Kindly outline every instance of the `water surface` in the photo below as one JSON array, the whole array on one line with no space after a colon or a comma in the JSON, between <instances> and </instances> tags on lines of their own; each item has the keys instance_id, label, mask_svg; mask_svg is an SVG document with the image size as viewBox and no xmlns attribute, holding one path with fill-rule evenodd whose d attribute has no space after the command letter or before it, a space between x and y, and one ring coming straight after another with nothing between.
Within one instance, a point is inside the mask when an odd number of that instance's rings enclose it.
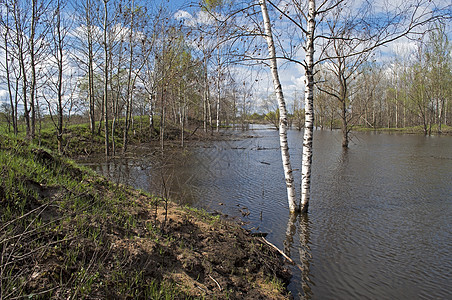
<instances>
[{"instance_id":1,"label":"water surface","mask_svg":"<svg viewBox=\"0 0 452 300\"><path fill-rule=\"evenodd\" d=\"M296 298L315 299L452 299L452 137L363 133L355 133L349 150L345 151L340 147L340 131L315 131L310 210L308 217L289 218L277 131L260 127L246 133L250 137L227 141L201 143L182 154L167 153L165 159L148 149L140 149L139 158L114 160L104 163L84 161L96 170L116 180L154 193L169 194L177 201L234 216L246 222L248 229L269 233L267 239L289 254L304 270L293 269L294 276L289 288ZM301 146L302 132L289 131L289 143L293 168L299 169L301 165ZM300 171L295 171L296 179L299 185Z\"/></svg>"}]
</instances>

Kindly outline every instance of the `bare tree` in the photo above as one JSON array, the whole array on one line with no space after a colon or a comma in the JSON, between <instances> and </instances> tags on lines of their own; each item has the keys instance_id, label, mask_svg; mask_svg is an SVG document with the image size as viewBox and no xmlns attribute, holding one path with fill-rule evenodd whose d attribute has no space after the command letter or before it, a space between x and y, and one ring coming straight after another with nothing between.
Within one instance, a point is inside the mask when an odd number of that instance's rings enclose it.
<instances>
[{"instance_id":1,"label":"bare tree","mask_svg":"<svg viewBox=\"0 0 452 300\"><path fill-rule=\"evenodd\" d=\"M303 144L301 195L301 212L307 212L310 198L312 151L314 116L313 104L314 98L314 82L315 67L327 61L342 60L346 57L364 59L368 53L381 46L411 34L424 33L423 26L439 18L451 16L447 15L447 7L436 6L432 11L427 0L420 0L408 3L403 3L398 6L388 5L378 12L374 11L371 3L364 2L355 9L347 0L324 0L317 6L315 0L302 1L298 0L293 0L285 5L280 6L268 1L279 15L296 28L305 52L304 60L285 55L294 51L283 51L283 58L302 66L305 71L305 126ZM335 44L339 48L342 41L346 45L354 45L347 52L339 51L335 52L330 50ZM353 30L346 35L342 34L351 24ZM314 58L315 48L320 50ZM349 5L353 13L347 13ZM333 19L339 20L337 22L331 21ZM372 21L378 17L378 21Z\"/></svg>"},{"instance_id":2,"label":"bare tree","mask_svg":"<svg viewBox=\"0 0 452 300\"><path fill-rule=\"evenodd\" d=\"M353 92L351 88L351 84L358 76L362 70L361 66L367 62L372 54L371 50L359 53L351 57L350 54L357 53L362 48L367 46L363 41L350 39L353 29L351 22L348 25L336 30L334 25L329 24L331 31L340 31L334 34L338 39L331 40L329 48L324 51L326 57L332 57L328 60L331 64L326 64L322 67L333 75L334 80L327 80L330 78L322 78L322 83L317 84L317 88L321 91L327 94L337 100L339 105L342 135L342 147L347 148L349 143L349 134L352 128L352 122L355 116L352 113L350 107L352 106L351 102ZM334 21L337 24L341 22L339 18ZM340 16L336 15L337 18Z\"/></svg>"},{"instance_id":3,"label":"bare tree","mask_svg":"<svg viewBox=\"0 0 452 300\"><path fill-rule=\"evenodd\" d=\"M10 17L10 9L8 5L5 6L5 11L1 10L0 23L1 28L2 32L3 44L0 48L4 51L5 57L4 63L0 61L0 64L4 70L6 74L6 81L8 89L8 96L10 103L10 107L11 121L13 129L14 134L17 135L18 131L17 120L18 122L17 113L17 88L15 91L15 97L13 97L13 81L12 74L16 74L16 69L14 65L14 54L11 48L11 40L12 38L10 26L11 26ZM17 74L16 76L16 83L18 83Z\"/></svg>"},{"instance_id":4,"label":"bare tree","mask_svg":"<svg viewBox=\"0 0 452 300\"><path fill-rule=\"evenodd\" d=\"M149 60L153 50L153 45L155 41L155 25L159 20L159 15L153 16L146 12L145 7L135 5L135 1L132 0L128 13L128 17L130 21L128 42L129 58L128 56L129 61L127 77L126 96L125 100L126 104L125 121L123 136L123 146L122 153L124 154L127 149L129 137L129 131L133 121L134 95L136 82L137 82L139 75Z\"/></svg>"},{"instance_id":5,"label":"bare tree","mask_svg":"<svg viewBox=\"0 0 452 300\"><path fill-rule=\"evenodd\" d=\"M108 96L109 64L110 60L109 53L109 44L107 39L109 26L108 19L108 4L109 0L103 0L104 6L103 30L103 39L104 61L104 96L103 94L104 117L105 125L104 130L105 136L104 134L105 142L105 155L108 157L110 154L109 131L108 114Z\"/></svg>"},{"instance_id":6,"label":"bare tree","mask_svg":"<svg viewBox=\"0 0 452 300\"><path fill-rule=\"evenodd\" d=\"M110 112L111 90L109 86L111 87L112 57L118 42L117 38L121 31L117 29L116 23L119 12L120 12L114 0L103 0L102 37L103 63L103 107L104 123L105 155L109 157L111 152L110 133L110 124L109 120Z\"/></svg>"},{"instance_id":7,"label":"bare tree","mask_svg":"<svg viewBox=\"0 0 452 300\"><path fill-rule=\"evenodd\" d=\"M93 10L92 0L86 0L86 2L83 10L85 14L86 38L87 51L88 61L88 88L89 110L89 121L91 133L93 136L95 129L95 103L94 80L94 34L93 15L92 8Z\"/></svg>"},{"instance_id":8,"label":"bare tree","mask_svg":"<svg viewBox=\"0 0 452 300\"><path fill-rule=\"evenodd\" d=\"M61 155L63 151L62 144L63 144L64 114L64 81L69 81L70 79L64 80L63 76L65 55L64 55L67 45L67 34L70 27L66 19L62 20L61 16L65 6L62 0L56 0L54 11L54 16L52 22L54 29L52 33L53 46L52 55L55 60L57 77L56 82L51 82L51 89L55 90L56 98L56 121L52 112L53 99L46 99L48 104L50 114L56 128L57 133L58 151ZM53 71L50 72L52 73L49 77L53 79ZM55 69L55 68L51 68L51 70Z\"/></svg>"},{"instance_id":9,"label":"bare tree","mask_svg":"<svg viewBox=\"0 0 452 300\"><path fill-rule=\"evenodd\" d=\"M24 8L20 7L18 1L12 0L9 4L14 20L14 33L15 37L13 42L17 51L17 58L19 65L22 82L22 100L24 107L24 117L26 124L26 134L27 138L31 138L32 134L31 132L30 115L30 111L29 107L27 94L28 90L28 78L27 73L26 59L27 47L25 39L26 21L26 11Z\"/></svg>"},{"instance_id":10,"label":"bare tree","mask_svg":"<svg viewBox=\"0 0 452 300\"><path fill-rule=\"evenodd\" d=\"M441 24L436 25L429 33L428 38L429 41L424 49L427 63L427 73L429 80L429 84L430 94L433 101L434 113L434 120L437 125L437 131L441 134L442 130L442 126L445 122L445 118L447 105L447 100L451 95L452 74L451 70L452 64L452 57L451 59L452 48L445 30L445 26Z\"/></svg>"}]
</instances>

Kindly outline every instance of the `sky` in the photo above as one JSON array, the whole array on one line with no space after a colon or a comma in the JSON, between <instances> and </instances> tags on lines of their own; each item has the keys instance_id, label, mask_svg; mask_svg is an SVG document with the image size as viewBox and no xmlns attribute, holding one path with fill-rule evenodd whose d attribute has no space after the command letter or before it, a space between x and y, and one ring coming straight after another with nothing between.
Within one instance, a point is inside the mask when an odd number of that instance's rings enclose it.
<instances>
[{"instance_id":1,"label":"sky","mask_svg":"<svg viewBox=\"0 0 452 300\"><path fill-rule=\"evenodd\" d=\"M294 96L304 93L304 71L302 66L295 64L290 64L278 59L280 81L281 81L283 89L288 105L289 111L293 105ZM409 57L417 48L415 41L405 38L401 38L379 48L375 53L374 57L378 64L392 61L395 56L400 56ZM256 88L256 92L261 100L268 98L273 91L271 78L269 72L260 72L253 84ZM391 12L401 5L411 5L415 1L397 0L373 0L371 8L376 16L381 16L385 8ZM189 9L181 8L174 16L185 20L185 24L189 26L202 19L197 12ZM275 15L271 15L275 28L274 35L278 32L285 33L283 27L289 23L283 19L275 18ZM434 2L439 5L449 5L449 13L451 4L449 0L440 0L434 1L421 0L426 5L430 5ZM363 1L356 0L347 2L348 6L352 10L356 10ZM425 6L421 6L417 11L416 16L420 16L422 12L428 12L432 8ZM301 48L297 59L302 61L304 56L304 52ZM274 1L274 3L280 3L279 7L285 7L284 3L289 1ZM452 39L451 28L450 19L448 22L449 35ZM263 107L262 102L256 107ZM286 47L289 48L289 43L287 40ZM174 1L174 3L179 3L184 1Z\"/></svg>"},{"instance_id":2,"label":"sky","mask_svg":"<svg viewBox=\"0 0 452 300\"><path fill-rule=\"evenodd\" d=\"M293 100L295 95L301 95L304 90L304 69L299 65L289 64L279 61L279 73L283 88L284 93L287 99L289 110L293 107ZM246 72L244 66L236 66L232 68L239 74L247 73L246 80L249 80L249 85L254 87L253 98L261 100L256 102L255 108L260 112L266 109L263 100L267 99L273 92L272 81L268 71L265 69L258 72ZM153 2L157 5L161 4L169 8L173 13L173 18L185 18L187 26L195 20L199 20L199 12L195 2L176 0L157 0ZM415 42L404 38L380 48L378 56L381 61L391 59L396 55L406 55L416 49ZM383 7L384 3L394 6L408 1L404 0L375 0L371 2L378 12L378 7ZM0 101L7 101L7 93L5 85L0 82ZM275 20L275 27L284 26L284 20ZM438 0L437 2L441 4L449 4L450 0ZM354 7L359 5L359 0L350 1ZM0 59L4 60L4 54L0 52ZM285 32L279 28L274 28L278 31ZM240 82L245 79L240 78L236 81ZM450 21L448 27L451 28ZM302 51L299 54L304 55ZM299 60L303 58L300 55Z\"/></svg>"}]
</instances>

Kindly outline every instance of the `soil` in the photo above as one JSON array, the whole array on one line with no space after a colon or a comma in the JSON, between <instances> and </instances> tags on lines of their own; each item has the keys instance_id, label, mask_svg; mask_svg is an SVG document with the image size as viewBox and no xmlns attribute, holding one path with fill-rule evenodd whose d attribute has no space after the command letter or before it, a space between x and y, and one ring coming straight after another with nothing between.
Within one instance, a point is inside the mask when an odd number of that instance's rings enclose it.
<instances>
[{"instance_id":1,"label":"soil","mask_svg":"<svg viewBox=\"0 0 452 300\"><path fill-rule=\"evenodd\" d=\"M252 235L235 222L219 215L213 216L202 210L178 206L173 203L107 180L45 150L34 148L30 151L4 146L0 150L14 157L14 163L30 164L45 176L28 174L24 168L19 167L14 171L0 164L0 229L0 262L2 297L28 297L44 299L261 299L288 299L291 295L285 290L291 275L282 255L259 238ZM15 176L16 180L6 180ZM20 182L20 188L14 182Z\"/></svg>"},{"instance_id":2,"label":"soil","mask_svg":"<svg viewBox=\"0 0 452 300\"><path fill-rule=\"evenodd\" d=\"M129 191L128 196L137 204L123 209L129 209L137 225L128 229L110 222L109 219L91 218L89 227L101 229L100 237L97 242L85 237L75 236L66 242L57 245L59 249L46 251L45 255L33 257L35 267L24 290L27 295L43 290L58 278L67 284L57 286L48 296L55 299L66 298L73 295L73 288L68 288L74 282L74 275L87 266L81 262L92 262L88 266L96 277L90 286L79 292L85 299L145 299L149 297L139 291L145 286L156 282L160 285L172 286L177 290L170 295L172 299L200 298L205 299L288 299L289 295L285 288L289 282L291 275L280 253L232 221L218 216L214 217L203 211L178 207L174 204L168 203L168 208L162 203L156 208L149 197L136 191ZM62 256L69 248L80 248L76 263L70 267L65 266L66 261ZM42 215L43 222L61 218L61 213L57 208L50 206ZM40 193L51 198L63 197L64 189L40 187ZM56 236L49 237L49 241L63 239L74 226L69 221ZM117 286L120 282L124 282L127 292ZM130 279L138 281L131 284Z\"/></svg>"},{"instance_id":3,"label":"soil","mask_svg":"<svg viewBox=\"0 0 452 300\"><path fill-rule=\"evenodd\" d=\"M288 295L284 287L288 284L291 275L284 263L283 259L279 253L232 221L223 218L213 217L204 212L182 209L170 203L167 214L163 207L158 214L156 222L162 230L162 234L172 236L165 244L156 243L146 239L135 240L132 247L135 251L135 260L138 264L142 259L138 259L144 255L149 265L153 265L154 276L164 278L178 284L186 295L211 299L286 299ZM271 283L272 281L279 281L279 286ZM127 247L121 239L122 247Z\"/></svg>"}]
</instances>

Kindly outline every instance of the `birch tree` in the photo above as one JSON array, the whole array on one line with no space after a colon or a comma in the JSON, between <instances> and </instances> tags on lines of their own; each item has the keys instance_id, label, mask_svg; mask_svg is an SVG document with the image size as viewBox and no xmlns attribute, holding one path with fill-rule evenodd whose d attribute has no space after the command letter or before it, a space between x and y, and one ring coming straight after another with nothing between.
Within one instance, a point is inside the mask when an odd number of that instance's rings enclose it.
<instances>
[{"instance_id":1,"label":"birch tree","mask_svg":"<svg viewBox=\"0 0 452 300\"><path fill-rule=\"evenodd\" d=\"M311 171L313 151L312 152L313 142L314 114L314 108L313 104L314 98L314 35L316 23L315 18L318 12L316 9L316 5L314 0L308 0L308 11L306 20L307 24L305 49L306 53L305 63L303 66L305 70L305 122L303 139L302 162L301 196L301 205L300 209L302 213L306 213L308 209L310 197L311 177Z\"/></svg>"},{"instance_id":2,"label":"birch tree","mask_svg":"<svg viewBox=\"0 0 452 300\"><path fill-rule=\"evenodd\" d=\"M128 17L130 21L128 43L129 57L127 77L126 93L125 100L126 104L125 123L123 134L123 146L122 153L124 154L127 149L129 138L129 132L133 122L133 114L134 102L135 86L139 76L148 61L153 50L153 45L155 37L155 25L159 20L159 15L153 16L147 12L145 7L138 5L137 6L133 0L131 2L131 6L128 12Z\"/></svg>"},{"instance_id":3,"label":"birch tree","mask_svg":"<svg viewBox=\"0 0 452 300\"><path fill-rule=\"evenodd\" d=\"M288 124L287 115L287 111L284 97L281 84L279 78L275 47L271 28L271 24L265 0L259 0L259 2L262 13L264 25L265 35L268 47L270 67L273 80L273 84L275 91L280 113L279 122L279 132L281 153L288 198L289 210L293 213L299 210L299 207L296 202L296 196L294 184L293 170L291 166L289 150L287 138L287 130Z\"/></svg>"},{"instance_id":4,"label":"birch tree","mask_svg":"<svg viewBox=\"0 0 452 300\"><path fill-rule=\"evenodd\" d=\"M305 55L304 60L294 57L284 56L280 57L300 65L305 69L305 127L303 139L301 191L301 199L300 212L307 212L310 198L311 175L314 117L313 103L314 99L314 82L315 67L329 60L347 57L355 58L368 53L381 46L411 34L423 33L423 26L439 18L447 16L448 6L436 6L433 11L427 0L418 0L413 3L403 3L397 6L389 5L382 7L380 12L373 10L370 2L358 3L357 7L352 6L349 0L323 0L317 7L315 0L302 1L298 0L292 0L281 7L268 1L279 14L281 19L283 18L297 29ZM327 56L327 50L338 41L353 42L359 44L347 53L336 53ZM346 28L351 21L354 29L348 36L341 36L335 27L330 27L333 16L337 21L338 28ZM314 57L315 47L319 48L318 55ZM351 13L344 9L350 6ZM284 53L292 53L295 51L289 50Z\"/></svg>"},{"instance_id":5,"label":"birch tree","mask_svg":"<svg viewBox=\"0 0 452 300\"><path fill-rule=\"evenodd\" d=\"M36 61L35 44L36 26L37 28L38 19L37 0L32 0L31 16L30 33L28 38L29 48L30 65L31 71L30 93L29 100L30 98L31 120L31 127L30 138L34 139L35 131L36 114L35 107L35 103L36 81Z\"/></svg>"}]
</instances>

